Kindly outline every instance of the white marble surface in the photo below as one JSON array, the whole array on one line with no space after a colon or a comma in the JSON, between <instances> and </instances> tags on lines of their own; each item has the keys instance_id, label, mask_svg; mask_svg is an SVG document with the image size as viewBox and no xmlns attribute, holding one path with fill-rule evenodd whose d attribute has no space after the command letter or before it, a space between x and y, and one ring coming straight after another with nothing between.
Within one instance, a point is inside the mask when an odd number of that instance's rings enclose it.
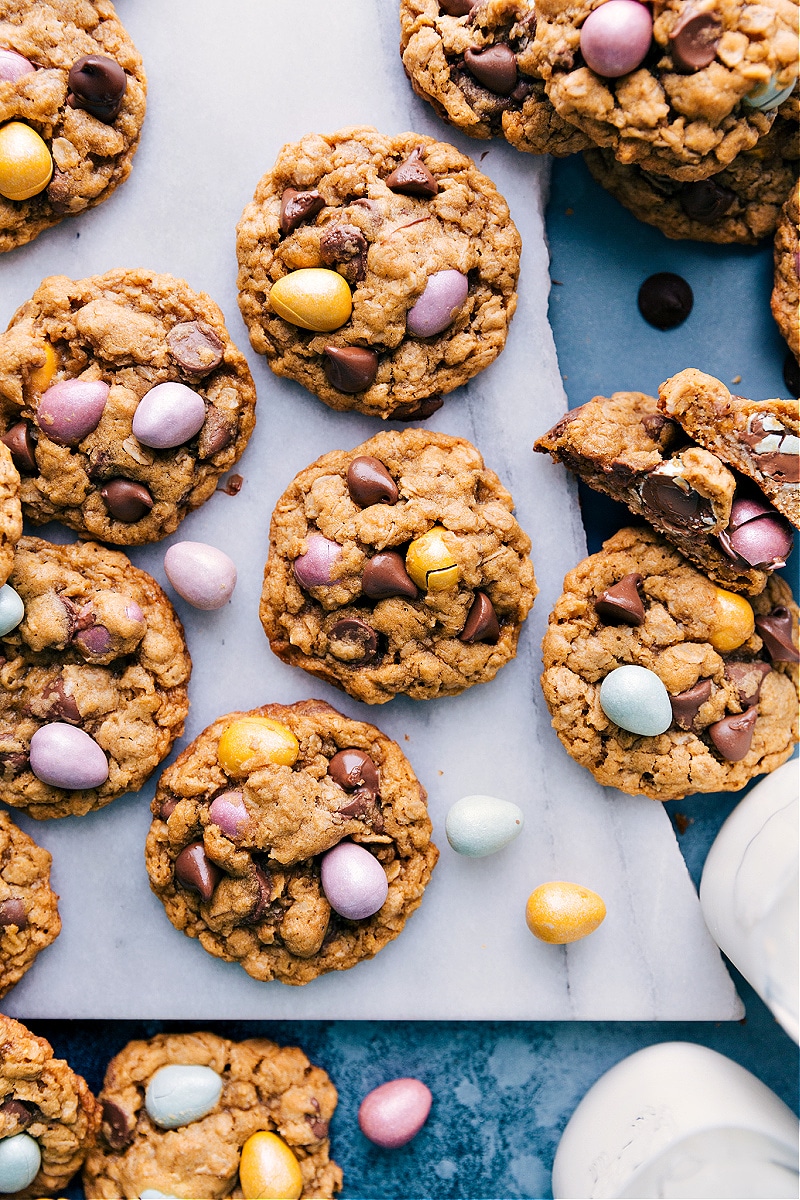
<instances>
[{"instance_id":1,"label":"white marble surface","mask_svg":"<svg viewBox=\"0 0 800 1200\"><path fill-rule=\"evenodd\" d=\"M130 180L104 205L5 257L0 267L2 320L50 273L81 276L123 265L144 265L183 276L220 302L234 337L248 354L259 391L258 427L239 467L246 484L235 499L219 493L173 536L208 541L225 549L238 562L239 584L231 604L219 613L197 613L178 599L195 664L187 739L227 710L320 695L352 715L378 723L402 745L427 788L441 860L421 907L400 937L373 960L300 989L257 983L235 966L219 962L171 927L148 887L142 856L153 786L84 818L24 824L54 855L53 883L60 893L64 932L3 1003L9 1014L25 1017L279 1018L737 1019L742 1007L702 920L699 904L668 820L658 804L602 789L567 757L552 731L538 684L541 636L564 575L586 552L575 493L564 472L530 451L533 439L563 413L565 401L547 318L548 264L542 218L548 165L502 146L470 142L445 129L409 89L398 59L395 5L337 0L235 0L220 23L213 0L119 0L118 10L143 54L150 81L150 103L142 143ZM524 242L519 306L506 350L490 369L448 400L430 425L474 440L515 496L520 521L530 534L541 592L521 639L519 656L491 683L451 699L368 708L274 659L258 624L257 605L271 507L295 472L326 450L356 444L376 431L378 423L356 414L335 414L295 384L277 379L249 349L235 300L234 224L281 144L306 132L368 122L388 131L414 129L451 139L478 157L506 197ZM527 933L524 904L533 887L553 877L579 881L603 895L610 914L595 935L568 948L545 946ZM512 799L526 810L526 827L517 841L493 858L466 861L449 850L443 820L454 799L479 791ZM132 551L134 561L164 581L162 545ZM64 532L50 526L46 535L65 541Z\"/></svg>"}]
</instances>

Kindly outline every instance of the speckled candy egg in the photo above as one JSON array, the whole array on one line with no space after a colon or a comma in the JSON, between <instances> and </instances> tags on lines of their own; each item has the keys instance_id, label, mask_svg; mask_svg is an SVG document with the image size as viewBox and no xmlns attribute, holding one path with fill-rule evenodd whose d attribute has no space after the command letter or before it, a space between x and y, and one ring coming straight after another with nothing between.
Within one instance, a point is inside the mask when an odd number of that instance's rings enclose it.
<instances>
[{"instance_id":1,"label":"speckled candy egg","mask_svg":"<svg viewBox=\"0 0 800 1200\"><path fill-rule=\"evenodd\" d=\"M603 680L600 690L600 704L607 717L621 728L641 736L656 736L666 731L672 722L672 708L667 690L660 678L652 671L636 665L624 665L614 670Z\"/></svg>"},{"instance_id":2,"label":"speckled candy egg","mask_svg":"<svg viewBox=\"0 0 800 1200\"><path fill-rule=\"evenodd\" d=\"M323 855L321 867L321 880L324 893L332 908L343 917L353 920L362 920L374 914L384 905L388 892L388 881L382 865L369 851L352 842L342 842Z\"/></svg>"},{"instance_id":3,"label":"speckled candy egg","mask_svg":"<svg viewBox=\"0 0 800 1200\"><path fill-rule=\"evenodd\" d=\"M61 381L46 390L39 401L36 416L37 425L51 440L67 445L77 445L97 427L103 414L110 391L109 385L99 380L70 379Z\"/></svg>"},{"instance_id":4,"label":"speckled candy egg","mask_svg":"<svg viewBox=\"0 0 800 1200\"><path fill-rule=\"evenodd\" d=\"M0 1194L15 1194L29 1187L38 1173L41 1165L41 1153L38 1143L26 1133L20 1133L0 1140Z\"/></svg>"},{"instance_id":5,"label":"speckled candy egg","mask_svg":"<svg viewBox=\"0 0 800 1200\"><path fill-rule=\"evenodd\" d=\"M24 614L24 604L18 593L8 584L4 584L0 589L0 636L3 636L13 630L22 621Z\"/></svg>"},{"instance_id":6,"label":"speckled candy egg","mask_svg":"<svg viewBox=\"0 0 800 1200\"><path fill-rule=\"evenodd\" d=\"M649 10L637 0L608 0L591 12L582 25L580 33L580 49L587 66L601 76L607 78L618 78L636 69L647 55L652 39L653 20Z\"/></svg>"},{"instance_id":7,"label":"speckled candy egg","mask_svg":"<svg viewBox=\"0 0 800 1200\"><path fill-rule=\"evenodd\" d=\"M200 1119L214 1109L220 1098L222 1087L222 1078L208 1066L171 1064L158 1069L148 1083L145 1096L145 1107L152 1121L162 1129L175 1129Z\"/></svg>"},{"instance_id":8,"label":"speckled candy egg","mask_svg":"<svg viewBox=\"0 0 800 1200\"><path fill-rule=\"evenodd\" d=\"M399 1148L413 1139L423 1127L428 1117L432 1102L432 1094L426 1085L417 1079L408 1077L390 1081L374 1089L362 1101L358 1116L359 1125L364 1136L377 1145L387 1149Z\"/></svg>"},{"instance_id":9,"label":"speckled candy egg","mask_svg":"<svg viewBox=\"0 0 800 1200\"><path fill-rule=\"evenodd\" d=\"M153 387L141 399L133 415L132 428L135 437L144 445L158 449L174 448L191 440L199 431L205 421L205 405L201 396L186 385L178 382L164 382Z\"/></svg>"},{"instance_id":10,"label":"speckled candy egg","mask_svg":"<svg viewBox=\"0 0 800 1200\"><path fill-rule=\"evenodd\" d=\"M36 69L32 63L23 56L12 50L5 48L0 48L0 82L15 82L26 74L33 73Z\"/></svg>"},{"instance_id":11,"label":"speckled candy egg","mask_svg":"<svg viewBox=\"0 0 800 1200\"><path fill-rule=\"evenodd\" d=\"M83 790L101 786L108 779L109 768L105 753L93 738L83 730L62 722L53 722L42 726L33 734L30 745L30 766L34 775L44 783L67 790Z\"/></svg>"},{"instance_id":12,"label":"speckled candy egg","mask_svg":"<svg viewBox=\"0 0 800 1200\"><path fill-rule=\"evenodd\" d=\"M516 838L522 829L524 817L521 809L510 801L486 795L477 794L463 797L450 807L446 819L446 836L451 846L457 853L471 857L482 857L496 853Z\"/></svg>"},{"instance_id":13,"label":"speckled candy egg","mask_svg":"<svg viewBox=\"0 0 800 1200\"><path fill-rule=\"evenodd\" d=\"M181 597L194 607L206 611L216 610L224 606L231 598L237 581L237 569L230 557L218 548L201 542L181 541L171 546L164 556L164 568L170 582Z\"/></svg>"},{"instance_id":14,"label":"speckled candy egg","mask_svg":"<svg viewBox=\"0 0 800 1200\"><path fill-rule=\"evenodd\" d=\"M538 938L546 943L563 945L582 939L596 930L605 918L606 908L602 898L595 892L581 885L565 881L551 881L536 888L529 896L526 907L526 922L531 932Z\"/></svg>"},{"instance_id":15,"label":"speckled candy egg","mask_svg":"<svg viewBox=\"0 0 800 1200\"><path fill-rule=\"evenodd\" d=\"M342 548L335 542L318 533L308 533L305 539L307 550L295 559L293 565L294 574L301 587L308 588L331 584L335 569L342 556Z\"/></svg>"},{"instance_id":16,"label":"speckled candy egg","mask_svg":"<svg viewBox=\"0 0 800 1200\"><path fill-rule=\"evenodd\" d=\"M407 315L407 328L409 333L421 337L429 337L436 336L450 326L467 297L469 285L467 276L456 270L444 270L431 274L428 278L424 291Z\"/></svg>"},{"instance_id":17,"label":"speckled candy egg","mask_svg":"<svg viewBox=\"0 0 800 1200\"><path fill-rule=\"evenodd\" d=\"M303 1178L297 1158L289 1146L275 1132L259 1131L249 1137L242 1148L239 1170L239 1178L245 1200L298 1200L303 1190Z\"/></svg>"}]
</instances>

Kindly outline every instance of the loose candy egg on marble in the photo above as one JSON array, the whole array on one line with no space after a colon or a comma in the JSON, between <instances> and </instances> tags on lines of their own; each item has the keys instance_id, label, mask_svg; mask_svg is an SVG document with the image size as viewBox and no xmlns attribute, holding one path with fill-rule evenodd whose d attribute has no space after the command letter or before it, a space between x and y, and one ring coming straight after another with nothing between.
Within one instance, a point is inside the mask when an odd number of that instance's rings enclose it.
<instances>
[{"instance_id":1,"label":"loose candy egg on marble","mask_svg":"<svg viewBox=\"0 0 800 1200\"><path fill-rule=\"evenodd\" d=\"M596 930L606 916L605 904L598 894L581 885L564 881L552 881L539 886L529 896L526 907L526 922L531 932L539 939L551 944L565 944L581 939Z\"/></svg>"},{"instance_id":2,"label":"loose candy egg on marble","mask_svg":"<svg viewBox=\"0 0 800 1200\"><path fill-rule=\"evenodd\" d=\"M0 1140L0 1194L13 1194L28 1188L38 1174L41 1164L41 1151L35 1139L25 1133L20 1133Z\"/></svg>"},{"instance_id":3,"label":"loose candy egg on marble","mask_svg":"<svg viewBox=\"0 0 800 1200\"><path fill-rule=\"evenodd\" d=\"M277 315L298 327L318 332L330 332L345 324L352 313L352 297L348 284L338 272L322 268L301 268L282 277L272 286L268 299L270 306Z\"/></svg>"},{"instance_id":4,"label":"loose candy egg on marble","mask_svg":"<svg viewBox=\"0 0 800 1200\"><path fill-rule=\"evenodd\" d=\"M323 856L321 866L321 880L324 893L332 908L340 915L351 920L363 920L374 914L383 906L388 894L388 881L381 863L367 850L353 842L341 842Z\"/></svg>"},{"instance_id":5,"label":"loose candy egg on marble","mask_svg":"<svg viewBox=\"0 0 800 1200\"><path fill-rule=\"evenodd\" d=\"M164 558L164 568L170 582L181 597L194 607L206 611L214 611L224 606L231 599L237 580L237 569L230 557L218 548L204 543L183 540L169 547Z\"/></svg>"},{"instance_id":6,"label":"loose candy egg on marble","mask_svg":"<svg viewBox=\"0 0 800 1200\"><path fill-rule=\"evenodd\" d=\"M164 449L177 447L191 440L200 430L205 420L206 411L203 399L198 393L180 382L171 381L158 384L145 393L136 408L132 422L132 431L139 442L151 448Z\"/></svg>"},{"instance_id":7,"label":"loose candy egg on marble","mask_svg":"<svg viewBox=\"0 0 800 1200\"><path fill-rule=\"evenodd\" d=\"M510 801L487 795L476 794L461 798L449 808L446 819L446 836L452 848L459 854L470 857L482 857L496 853L516 838L522 830L524 818L521 809Z\"/></svg>"},{"instance_id":8,"label":"loose candy egg on marble","mask_svg":"<svg viewBox=\"0 0 800 1200\"><path fill-rule=\"evenodd\" d=\"M108 779L109 768L105 753L89 734L74 726L61 722L53 722L42 726L32 735L30 746L30 766L34 775L44 783L67 790L83 790L101 786Z\"/></svg>"},{"instance_id":9,"label":"loose candy egg on marble","mask_svg":"<svg viewBox=\"0 0 800 1200\"><path fill-rule=\"evenodd\" d=\"M672 709L668 692L660 678L652 671L636 665L624 665L610 672L603 681L600 688L600 705L608 718L623 729L641 736L656 736L666 731L672 722Z\"/></svg>"},{"instance_id":10,"label":"loose candy egg on marble","mask_svg":"<svg viewBox=\"0 0 800 1200\"><path fill-rule=\"evenodd\" d=\"M407 315L407 329L411 334L421 337L430 337L438 335L451 325L459 309L464 303L467 297L469 284L467 276L456 270L444 270L431 274L428 278L424 291Z\"/></svg>"},{"instance_id":11,"label":"loose candy egg on marble","mask_svg":"<svg viewBox=\"0 0 800 1200\"><path fill-rule=\"evenodd\" d=\"M589 68L605 78L618 78L636 69L647 55L652 40L653 20L649 9L637 0L608 0L591 12L583 23L580 33L580 50Z\"/></svg>"},{"instance_id":12,"label":"loose candy egg on marble","mask_svg":"<svg viewBox=\"0 0 800 1200\"><path fill-rule=\"evenodd\" d=\"M201 1118L213 1110L219 1101L222 1089L222 1080L218 1073L209 1067L200 1065L171 1064L158 1069L148 1083L145 1095L145 1107L150 1119L162 1129L175 1129Z\"/></svg>"},{"instance_id":13,"label":"loose candy egg on marble","mask_svg":"<svg viewBox=\"0 0 800 1200\"><path fill-rule=\"evenodd\" d=\"M303 1179L298 1160L289 1146L275 1133L260 1130L247 1139L242 1148L239 1169L239 1180L245 1200L298 1200L303 1190Z\"/></svg>"},{"instance_id":14,"label":"loose candy egg on marble","mask_svg":"<svg viewBox=\"0 0 800 1200\"><path fill-rule=\"evenodd\" d=\"M8 584L4 584L0 589L0 636L4 636L15 628L24 617L24 604L18 593Z\"/></svg>"},{"instance_id":15,"label":"loose candy egg on marble","mask_svg":"<svg viewBox=\"0 0 800 1200\"><path fill-rule=\"evenodd\" d=\"M110 391L109 385L99 380L88 380L78 378L61 381L48 388L40 398L36 415L36 424L51 440L68 445L77 445L97 427L103 414Z\"/></svg>"},{"instance_id":16,"label":"loose candy egg on marble","mask_svg":"<svg viewBox=\"0 0 800 1200\"><path fill-rule=\"evenodd\" d=\"M369 1140L385 1149L396 1149L408 1143L420 1132L428 1117L432 1103L432 1094L426 1085L416 1078L407 1077L393 1080L377 1087L365 1097L359 1108L358 1121L362 1132Z\"/></svg>"},{"instance_id":17,"label":"loose candy egg on marble","mask_svg":"<svg viewBox=\"0 0 800 1200\"><path fill-rule=\"evenodd\" d=\"M0 194L9 200L19 201L31 198L44 190L50 181L53 170L53 162L47 145L35 130L23 122L11 121L0 128Z\"/></svg>"},{"instance_id":18,"label":"loose candy egg on marble","mask_svg":"<svg viewBox=\"0 0 800 1200\"><path fill-rule=\"evenodd\" d=\"M244 717L229 724L221 735L218 745L218 762L229 775L236 776L243 771L245 764L254 759L290 766L294 764L299 754L299 744L294 734L287 726L271 718L261 717Z\"/></svg>"}]
</instances>

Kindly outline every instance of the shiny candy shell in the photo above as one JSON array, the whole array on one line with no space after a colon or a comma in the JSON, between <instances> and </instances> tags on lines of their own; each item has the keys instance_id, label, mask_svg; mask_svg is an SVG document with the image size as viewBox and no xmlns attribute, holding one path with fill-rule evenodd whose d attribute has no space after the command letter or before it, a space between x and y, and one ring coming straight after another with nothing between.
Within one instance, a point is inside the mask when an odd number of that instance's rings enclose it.
<instances>
[{"instance_id":1,"label":"shiny candy shell","mask_svg":"<svg viewBox=\"0 0 800 1200\"><path fill-rule=\"evenodd\" d=\"M744 97L745 104L760 111L771 111L780 106L792 93L796 85L796 79L781 89L774 76L765 84L760 84Z\"/></svg>"},{"instance_id":2,"label":"shiny candy shell","mask_svg":"<svg viewBox=\"0 0 800 1200\"><path fill-rule=\"evenodd\" d=\"M601 76L607 78L618 78L636 69L647 55L652 40L653 20L649 9L636 0L608 0L589 13L581 28L580 35L580 50L589 68Z\"/></svg>"},{"instance_id":3,"label":"shiny candy shell","mask_svg":"<svg viewBox=\"0 0 800 1200\"><path fill-rule=\"evenodd\" d=\"M67 790L83 790L101 786L108 777L109 769L105 753L89 734L74 726L59 721L41 726L32 736L30 746L30 766L34 775L44 783Z\"/></svg>"},{"instance_id":4,"label":"shiny candy shell","mask_svg":"<svg viewBox=\"0 0 800 1200\"><path fill-rule=\"evenodd\" d=\"M4 1194L21 1192L32 1183L39 1171L41 1163L41 1151L35 1139L24 1132L0 1140L0 1193Z\"/></svg>"},{"instance_id":5,"label":"shiny candy shell","mask_svg":"<svg viewBox=\"0 0 800 1200\"><path fill-rule=\"evenodd\" d=\"M414 1078L400 1078L388 1082L376 1088L365 1097L359 1109L358 1120L362 1132L369 1140L385 1149L394 1149L405 1145L417 1135L427 1120L432 1102L432 1094L425 1084Z\"/></svg>"},{"instance_id":6,"label":"shiny candy shell","mask_svg":"<svg viewBox=\"0 0 800 1200\"><path fill-rule=\"evenodd\" d=\"M221 735L218 745L218 760L223 769L230 775L246 774L245 766L251 759L259 763L268 762L291 766L296 761L299 751L299 744L296 737L288 727L274 719L263 717L244 717L229 724Z\"/></svg>"},{"instance_id":7,"label":"shiny candy shell","mask_svg":"<svg viewBox=\"0 0 800 1200\"><path fill-rule=\"evenodd\" d=\"M456 270L444 270L431 274L428 278L424 291L407 315L407 328L410 334L421 337L437 336L451 325L459 309L467 298L469 285L467 276Z\"/></svg>"},{"instance_id":8,"label":"shiny candy shell","mask_svg":"<svg viewBox=\"0 0 800 1200\"><path fill-rule=\"evenodd\" d=\"M443 537L445 529L435 526L411 542L406 553L406 569L410 577L417 586L424 590L436 591L445 590L456 585L460 576L459 568Z\"/></svg>"},{"instance_id":9,"label":"shiny candy shell","mask_svg":"<svg viewBox=\"0 0 800 1200\"><path fill-rule=\"evenodd\" d=\"M636 665L624 665L610 672L603 681L600 688L600 704L607 717L624 730L642 736L655 736L666 731L672 722L672 708L667 690L660 678L652 671Z\"/></svg>"},{"instance_id":10,"label":"shiny candy shell","mask_svg":"<svg viewBox=\"0 0 800 1200\"><path fill-rule=\"evenodd\" d=\"M224 606L231 598L237 581L237 569L230 557L218 548L204 543L188 541L181 541L169 547L164 558L164 568L170 582L181 597L194 607L206 611L216 610Z\"/></svg>"},{"instance_id":11,"label":"shiny candy shell","mask_svg":"<svg viewBox=\"0 0 800 1200\"><path fill-rule=\"evenodd\" d=\"M33 73L36 69L32 63L23 56L12 50L0 47L0 82L15 82L27 74Z\"/></svg>"},{"instance_id":12,"label":"shiny candy shell","mask_svg":"<svg viewBox=\"0 0 800 1200\"><path fill-rule=\"evenodd\" d=\"M0 636L3 636L13 630L20 622L24 615L24 604L18 593L8 584L4 584L0 589Z\"/></svg>"},{"instance_id":13,"label":"shiny candy shell","mask_svg":"<svg viewBox=\"0 0 800 1200\"><path fill-rule=\"evenodd\" d=\"M463 797L450 807L446 819L446 836L451 846L457 853L471 857L482 857L496 853L516 838L522 829L524 820L522 811L517 805L509 801L487 795L477 794Z\"/></svg>"},{"instance_id":14,"label":"shiny candy shell","mask_svg":"<svg viewBox=\"0 0 800 1200\"><path fill-rule=\"evenodd\" d=\"M382 907L388 895L388 881L384 870L377 858L364 848L351 842L341 842L323 856L321 866L321 880L324 893L332 908L340 915L351 920L361 920L370 917Z\"/></svg>"},{"instance_id":15,"label":"shiny candy shell","mask_svg":"<svg viewBox=\"0 0 800 1200\"><path fill-rule=\"evenodd\" d=\"M285 275L273 285L268 297L271 308L282 318L299 327L318 332L330 332L344 325L350 317L352 309L352 298L348 284L338 272L321 268L302 268Z\"/></svg>"},{"instance_id":16,"label":"shiny candy shell","mask_svg":"<svg viewBox=\"0 0 800 1200\"><path fill-rule=\"evenodd\" d=\"M303 1179L298 1160L288 1145L277 1135L271 1132L259 1131L248 1138L242 1147L239 1170L239 1180L245 1200L298 1200L303 1191Z\"/></svg>"},{"instance_id":17,"label":"shiny candy shell","mask_svg":"<svg viewBox=\"0 0 800 1200\"><path fill-rule=\"evenodd\" d=\"M77 445L97 427L103 414L110 391L109 385L101 381L76 378L61 381L46 390L39 401L36 416L36 422L40 430L54 441L68 445Z\"/></svg>"},{"instance_id":18,"label":"shiny candy shell","mask_svg":"<svg viewBox=\"0 0 800 1200\"><path fill-rule=\"evenodd\" d=\"M606 914L605 904L598 894L578 884L562 881L552 881L539 886L529 896L526 908L526 922L531 932L541 940L551 944L566 944L588 936L602 923Z\"/></svg>"},{"instance_id":19,"label":"shiny candy shell","mask_svg":"<svg viewBox=\"0 0 800 1200\"><path fill-rule=\"evenodd\" d=\"M145 1096L145 1107L152 1121L162 1129L175 1129L200 1119L214 1109L219 1100L222 1089L222 1080L218 1073L207 1066L171 1064L158 1069L148 1083Z\"/></svg>"},{"instance_id":20,"label":"shiny candy shell","mask_svg":"<svg viewBox=\"0 0 800 1200\"><path fill-rule=\"evenodd\" d=\"M715 591L712 625L709 634L709 642L719 653L727 653L736 649L749 639L755 630L755 616L752 607L744 597L717 587Z\"/></svg>"},{"instance_id":21,"label":"shiny candy shell","mask_svg":"<svg viewBox=\"0 0 800 1200\"><path fill-rule=\"evenodd\" d=\"M205 420L206 411L204 401L199 394L184 384L172 381L158 384L145 393L135 411L132 422L132 431L139 442L149 447L159 449L174 448L191 440L200 430Z\"/></svg>"},{"instance_id":22,"label":"shiny candy shell","mask_svg":"<svg viewBox=\"0 0 800 1200\"><path fill-rule=\"evenodd\" d=\"M48 147L36 131L26 124L16 121L11 121L0 128L0 194L8 199L18 201L28 199L42 192L47 186L52 176L53 164Z\"/></svg>"}]
</instances>

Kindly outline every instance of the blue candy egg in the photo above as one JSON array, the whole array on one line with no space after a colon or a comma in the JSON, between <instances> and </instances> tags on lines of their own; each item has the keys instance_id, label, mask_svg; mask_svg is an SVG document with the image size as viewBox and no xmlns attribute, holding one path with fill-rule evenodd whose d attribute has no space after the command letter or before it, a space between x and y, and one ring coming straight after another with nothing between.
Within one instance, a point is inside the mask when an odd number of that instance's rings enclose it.
<instances>
[{"instance_id":1,"label":"blue candy egg","mask_svg":"<svg viewBox=\"0 0 800 1200\"><path fill-rule=\"evenodd\" d=\"M509 801L486 795L471 795L462 798L452 805L446 817L446 836L451 846L457 853L471 857L482 857L496 853L517 837L523 827L523 813L517 805Z\"/></svg>"},{"instance_id":2,"label":"blue candy egg","mask_svg":"<svg viewBox=\"0 0 800 1200\"><path fill-rule=\"evenodd\" d=\"M163 1129L175 1129L200 1119L212 1110L218 1103L222 1088L222 1078L212 1069L206 1066L173 1064L160 1068L152 1077L146 1089L145 1106L148 1114L154 1123Z\"/></svg>"},{"instance_id":3,"label":"blue candy egg","mask_svg":"<svg viewBox=\"0 0 800 1200\"><path fill-rule=\"evenodd\" d=\"M0 589L0 636L3 636L14 629L22 621L24 614L24 608L23 601L15 590L8 584L4 584Z\"/></svg>"},{"instance_id":4,"label":"blue candy egg","mask_svg":"<svg viewBox=\"0 0 800 1200\"><path fill-rule=\"evenodd\" d=\"M25 1189L32 1183L39 1171L41 1163L41 1151L36 1140L24 1132L0 1140L0 1193L16 1193Z\"/></svg>"},{"instance_id":5,"label":"blue candy egg","mask_svg":"<svg viewBox=\"0 0 800 1200\"><path fill-rule=\"evenodd\" d=\"M604 679L600 689L600 705L608 718L623 729L642 736L655 736L666 731L672 722L672 710L668 693L661 679L652 671L636 665L625 665L614 670Z\"/></svg>"},{"instance_id":6,"label":"blue candy egg","mask_svg":"<svg viewBox=\"0 0 800 1200\"><path fill-rule=\"evenodd\" d=\"M771 111L777 108L788 98L795 88L796 80L781 89L777 86L775 75L765 84L760 84L744 97L745 104L760 111Z\"/></svg>"}]
</instances>

